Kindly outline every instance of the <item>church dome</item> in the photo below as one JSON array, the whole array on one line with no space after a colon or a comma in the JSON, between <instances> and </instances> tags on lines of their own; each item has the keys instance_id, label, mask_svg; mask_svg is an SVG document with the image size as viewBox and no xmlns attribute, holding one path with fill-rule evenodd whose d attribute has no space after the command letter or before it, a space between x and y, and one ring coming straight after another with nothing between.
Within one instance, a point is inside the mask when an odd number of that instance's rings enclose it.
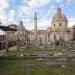
<instances>
[{"instance_id":1,"label":"church dome","mask_svg":"<svg viewBox=\"0 0 75 75\"><path fill-rule=\"evenodd\" d=\"M53 17L52 22L63 21L67 22L67 17L63 14L61 12L61 8L57 8L57 12L55 16Z\"/></svg>"},{"instance_id":2,"label":"church dome","mask_svg":"<svg viewBox=\"0 0 75 75\"><path fill-rule=\"evenodd\" d=\"M22 21L20 21L18 28L19 31L25 31L26 30L24 26Z\"/></svg>"}]
</instances>

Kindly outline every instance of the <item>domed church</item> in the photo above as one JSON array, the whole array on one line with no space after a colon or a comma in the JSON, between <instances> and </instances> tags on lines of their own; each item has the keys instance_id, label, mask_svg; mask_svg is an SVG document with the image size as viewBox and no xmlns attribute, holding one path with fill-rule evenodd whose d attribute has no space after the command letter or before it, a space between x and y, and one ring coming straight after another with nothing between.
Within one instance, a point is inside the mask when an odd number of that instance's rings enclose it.
<instances>
[{"instance_id":1,"label":"domed church","mask_svg":"<svg viewBox=\"0 0 75 75\"><path fill-rule=\"evenodd\" d=\"M57 11L53 18L52 19L51 26L52 27L48 28L47 32L48 30L48 40L50 40L51 43L52 41L52 43L56 41L60 42L61 41L66 42L70 40L71 40L71 31L68 27L68 22L67 17L63 14L62 13L61 8L57 8ZM49 42L50 41L48 41L48 42Z\"/></svg>"}]
</instances>

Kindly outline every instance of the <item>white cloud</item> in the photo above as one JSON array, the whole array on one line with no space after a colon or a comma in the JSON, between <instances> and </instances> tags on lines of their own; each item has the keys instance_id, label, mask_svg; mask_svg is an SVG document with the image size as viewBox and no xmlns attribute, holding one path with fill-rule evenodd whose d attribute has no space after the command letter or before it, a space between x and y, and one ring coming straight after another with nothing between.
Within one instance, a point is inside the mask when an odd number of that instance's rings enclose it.
<instances>
[{"instance_id":1,"label":"white cloud","mask_svg":"<svg viewBox=\"0 0 75 75\"><path fill-rule=\"evenodd\" d=\"M8 0L0 0L0 9L8 8L9 4L8 5Z\"/></svg>"},{"instance_id":2,"label":"white cloud","mask_svg":"<svg viewBox=\"0 0 75 75\"><path fill-rule=\"evenodd\" d=\"M45 31L48 27L49 25L50 27L51 20L44 19L40 19L38 22L38 27L37 25L38 29L45 29Z\"/></svg>"},{"instance_id":3,"label":"white cloud","mask_svg":"<svg viewBox=\"0 0 75 75\"><path fill-rule=\"evenodd\" d=\"M6 15L6 19L2 21L5 22L3 23L7 25L12 24L17 24L16 17L15 19L16 14L16 11L14 10L10 10L8 13L8 15Z\"/></svg>"},{"instance_id":4,"label":"white cloud","mask_svg":"<svg viewBox=\"0 0 75 75\"><path fill-rule=\"evenodd\" d=\"M31 0L27 1L23 0L22 3L23 4L19 6L19 11L18 11L20 15L20 17L27 16L33 13L33 11L34 13L36 9L41 7L45 5L50 3L51 0L43 0L45 1L41 0Z\"/></svg>"},{"instance_id":5,"label":"white cloud","mask_svg":"<svg viewBox=\"0 0 75 75\"><path fill-rule=\"evenodd\" d=\"M73 4L75 4L75 0L54 0L54 3L55 1L58 7L66 8L63 6L67 6L68 5L69 6Z\"/></svg>"},{"instance_id":6,"label":"white cloud","mask_svg":"<svg viewBox=\"0 0 75 75\"><path fill-rule=\"evenodd\" d=\"M8 0L0 0L0 21L3 22L7 19L6 14L5 12L7 11L4 11L8 8L9 4L8 5Z\"/></svg>"},{"instance_id":7,"label":"white cloud","mask_svg":"<svg viewBox=\"0 0 75 75\"><path fill-rule=\"evenodd\" d=\"M56 1L58 4L63 2L63 0L56 0Z\"/></svg>"},{"instance_id":8,"label":"white cloud","mask_svg":"<svg viewBox=\"0 0 75 75\"><path fill-rule=\"evenodd\" d=\"M67 4L74 4L75 2L75 0L56 0L57 4L61 6L62 3L62 5Z\"/></svg>"},{"instance_id":9,"label":"white cloud","mask_svg":"<svg viewBox=\"0 0 75 75\"><path fill-rule=\"evenodd\" d=\"M28 4L31 8L37 8L47 4L50 3L50 0L30 0Z\"/></svg>"},{"instance_id":10,"label":"white cloud","mask_svg":"<svg viewBox=\"0 0 75 75\"><path fill-rule=\"evenodd\" d=\"M71 17L69 18L69 22L68 26L71 27L74 25L75 25L75 17Z\"/></svg>"},{"instance_id":11,"label":"white cloud","mask_svg":"<svg viewBox=\"0 0 75 75\"><path fill-rule=\"evenodd\" d=\"M74 2L75 0L65 0L68 2Z\"/></svg>"}]
</instances>

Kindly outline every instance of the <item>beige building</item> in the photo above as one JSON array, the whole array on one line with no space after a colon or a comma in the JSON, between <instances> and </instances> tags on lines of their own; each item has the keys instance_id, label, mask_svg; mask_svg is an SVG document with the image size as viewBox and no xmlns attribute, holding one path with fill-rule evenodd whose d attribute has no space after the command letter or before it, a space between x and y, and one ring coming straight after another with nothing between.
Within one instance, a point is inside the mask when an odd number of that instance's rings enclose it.
<instances>
[{"instance_id":1,"label":"beige building","mask_svg":"<svg viewBox=\"0 0 75 75\"><path fill-rule=\"evenodd\" d=\"M63 14L62 13L61 8L57 8L57 11L53 18L52 17L51 27L47 29L48 35L48 41L46 42L50 42L49 41L53 43L56 41L58 41L61 42L59 41L65 42L70 41L72 39L71 35L71 31L68 27L68 22L67 17Z\"/></svg>"}]
</instances>

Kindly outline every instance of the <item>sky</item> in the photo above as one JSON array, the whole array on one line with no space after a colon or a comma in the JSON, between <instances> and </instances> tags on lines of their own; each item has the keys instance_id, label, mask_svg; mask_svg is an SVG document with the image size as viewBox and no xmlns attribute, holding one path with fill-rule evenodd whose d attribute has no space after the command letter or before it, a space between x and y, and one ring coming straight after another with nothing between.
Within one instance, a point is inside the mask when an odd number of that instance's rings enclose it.
<instances>
[{"instance_id":1,"label":"sky","mask_svg":"<svg viewBox=\"0 0 75 75\"><path fill-rule=\"evenodd\" d=\"M22 20L24 23L25 28L30 30L34 28L34 16L35 12L37 12L38 22L38 29L46 29L51 26L52 17L55 15L57 7L61 7L63 13L67 16L68 22L68 26L71 27L74 25L75 25L75 0L0 0L0 21L2 25L16 24L19 25L19 21Z\"/></svg>"}]
</instances>

